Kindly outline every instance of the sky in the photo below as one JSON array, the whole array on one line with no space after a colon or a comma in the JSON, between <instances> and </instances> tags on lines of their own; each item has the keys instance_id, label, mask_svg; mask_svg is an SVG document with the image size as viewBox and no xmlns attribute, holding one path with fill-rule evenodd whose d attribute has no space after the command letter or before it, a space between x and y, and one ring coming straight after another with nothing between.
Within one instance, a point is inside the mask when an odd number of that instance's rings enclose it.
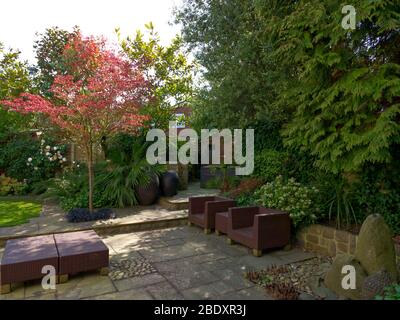
<instances>
[{"instance_id":1,"label":"sky","mask_svg":"<svg viewBox=\"0 0 400 320\"><path fill-rule=\"evenodd\" d=\"M168 24L173 21L172 8L181 4L183 0L1 0L0 9L0 40L5 46L20 50L22 59L27 60L31 63L35 62L33 46L36 32L43 32L47 27L57 26L63 29L70 30L76 25L80 26L83 35L103 35L112 43L117 43L117 38L114 32L115 28L119 27L122 36L133 35L137 29L144 30L144 24L152 21L161 38L162 44L167 44L180 30L180 26Z\"/></svg>"}]
</instances>

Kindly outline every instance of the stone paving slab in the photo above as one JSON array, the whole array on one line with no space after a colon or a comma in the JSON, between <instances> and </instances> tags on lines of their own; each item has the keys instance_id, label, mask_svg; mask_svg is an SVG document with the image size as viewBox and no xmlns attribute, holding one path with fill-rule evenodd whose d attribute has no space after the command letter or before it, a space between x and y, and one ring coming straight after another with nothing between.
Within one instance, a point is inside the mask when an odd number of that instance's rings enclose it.
<instances>
[{"instance_id":1,"label":"stone paving slab","mask_svg":"<svg viewBox=\"0 0 400 320\"><path fill-rule=\"evenodd\" d=\"M102 235L111 234L117 234L123 232L131 232L141 230L153 229L177 226L184 224L187 218L187 210L183 210L171 211L164 209L157 205L149 206L138 206L129 208L117 209L113 209L117 215L116 219L101 221L73 223L69 223L65 217L66 213L54 204L44 204L43 207L41 217L31 219L28 223L19 226L11 227L4 227L0 228L0 247L5 245L6 240L12 238L25 237L55 233L69 232L93 229L98 233Z\"/></svg>"},{"instance_id":2,"label":"stone paving slab","mask_svg":"<svg viewBox=\"0 0 400 320\"><path fill-rule=\"evenodd\" d=\"M153 284L165 281L165 278L159 274L155 273L139 277L135 277L121 280L117 280L113 282L118 291L122 291L132 289L140 288Z\"/></svg>"},{"instance_id":3,"label":"stone paving slab","mask_svg":"<svg viewBox=\"0 0 400 320\"><path fill-rule=\"evenodd\" d=\"M272 300L272 298L265 294L264 290L263 290L259 287L253 287L251 288L245 289L219 296L217 299L228 300Z\"/></svg>"},{"instance_id":4,"label":"stone paving slab","mask_svg":"<svg viewBox=\"0 0 400 320\"><path fill-rule=\"evenodd\" d=\"M112 293L103 295L96 296L89 298L83 299L86 300L154 300L152 296L145 290L139 290L135 289L133 290L125 291Z\"/></svg>"},{"instance_id":5,"label":"stone paving slab","mask_svg":"<svg viewBox=\"0 0 400 320\"><path fill-rule=\"evenodd\" d=\"M167 281L163 281L152 285L147 286L144 288L154 299L159 300L182 300L185 298L184 297L171 283Z\"/></svg>"},{"instance_id":6,"label":"stone paving slab","mask_svg":"<svg viewBox=\"0 0 400 320\"><path fill-rule=\"evenodd\" d=\"M43 290L39 281L13 285L12 293L5 295L0 295L0 300L19 299L113 299L119 300L140 299L172 299L176 300L185 299L231 299L235 300L258 299L271 299L262 289L244 278L244 271L249 270L261 269L273 264L282 264L309 259L315 256L296 248L288 251L275 251L267 253L259 258L253 257L246 248L238 245L230 246L225 243L225 237L218 237L214 235L205 235L197 227L181 227L108 236L102 238L110 250L110 257L112 261L116 261L127 258L141 260L146 259L154 269L153 273L116 280L106 276L101 276L96 272L84 273L70 277L67 283L57 285L56 290Z\"/></svg>"}]
</instances>

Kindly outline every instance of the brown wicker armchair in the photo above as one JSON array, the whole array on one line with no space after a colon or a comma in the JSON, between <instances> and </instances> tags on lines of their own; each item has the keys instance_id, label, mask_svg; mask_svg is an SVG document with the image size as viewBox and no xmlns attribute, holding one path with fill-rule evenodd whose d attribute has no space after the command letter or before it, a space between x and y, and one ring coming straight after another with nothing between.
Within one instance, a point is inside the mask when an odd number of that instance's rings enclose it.
<instances>
[{"instance_id":1,"label":"brown wicker armchair","mask_svg":"<svg viewBox=\"0 0 400 320\"><path fill-rule=\"evenodd\" d=\"M205 233L208 234L215 228L215 216L217 212L227 212L230 207L236 206L236 202L234 200L222 197L214 196L203 196L199 197L189 197L189 215L188 217L189 221L188 225L194 224L203 228Z\"/></svg>"},{"instance_id":2,"label":"brown wicker armchair","mask_svg":"<svg viewBox=\"0 0 400 320\"><path fill-rule=\"evenodd\" d=\"M228 242L232 242L234 241L253 249L253 256L262 256L262 250L283 247L289 244L290 240L290 228L291 224L289 215L286 213L276 209L272 209L261 207L242 207L240 208L230 208L228 212L228 223L227 228Z\"/></svg>"}]
</instances>

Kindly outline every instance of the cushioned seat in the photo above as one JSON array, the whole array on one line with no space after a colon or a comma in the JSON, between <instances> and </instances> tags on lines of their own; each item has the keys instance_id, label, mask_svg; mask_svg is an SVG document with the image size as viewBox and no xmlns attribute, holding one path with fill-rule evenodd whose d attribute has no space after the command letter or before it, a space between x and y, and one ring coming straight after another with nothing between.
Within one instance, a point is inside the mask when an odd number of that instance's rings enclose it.
<instances>
[{"instance_id":1,"label":"cushioned seat","mask_svg":"<svg viewBox=\"0 0 400 320\"><path fill-rule=\"evenodd\" d=\"M214 196L204 196L200 197L189 197L189 214L188 216L189 224L194 224L203 228L205 233L210 233L215 226L216 213L221 212L226 212L231 207L233 207L237 204L234 200L222 197Z\"/></svg>"},{"instance_id":2,"label":"cushioned seat","mask_svg":"<svg viewBox=\"0 0 400 320\"><path fill-rule=\"evenodd\" d=\"M262 255L262 250L283 247L290 243L290 218L288 214L279 210L260 207L242 207L240 208L230 208L228 211L228 227L227 234L229 239L242 244L253 249L253 255L258 256Z\"/></svg>"},{"instance_id":3,"label":"cushioned seat","mask_svg":"<svg viewBox=\"0 0 400 320\"><path fill-rule=\"evenodd\" d=\"M215 229L218 234L221 233L227 234L228 226L228 219L229 215L228 211L224 211L226 212L220 212L216 213L215 224Z\"/></svg>"}]
</instances>

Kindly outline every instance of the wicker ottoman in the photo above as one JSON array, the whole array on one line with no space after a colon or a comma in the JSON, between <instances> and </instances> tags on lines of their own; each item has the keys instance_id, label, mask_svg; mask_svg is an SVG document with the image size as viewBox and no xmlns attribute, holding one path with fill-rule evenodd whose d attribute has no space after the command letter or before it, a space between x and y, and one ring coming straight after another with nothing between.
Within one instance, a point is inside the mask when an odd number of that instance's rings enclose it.
<instances>
[{"instance_id":1,"label":"wicker ottoman","mask_svg":"<svg viewBox=\"0 0 400 320\"><path fill-rule=\"evenodd\" d=\"M58 254L53 235L47 235L43 236L39 236L8 240L6 244L5 251L1 261L0 272L1 294L5 294L11 292L11 284L31 280L41 279L46 275L42 273L42 268L47 265L53 266L57 274L58 268Z\"/></svg>"},{"instance_id":2,"label":"wicker ottoman","mask_svg":"<svg viewBox=\"0 0 400 320\"><path fill-rule=\"evenodd\" d=\"M84 231L59 234L55 234L54 237L58 251L59 257L59 279L60 283L68 281L68 276L71 274L75 274L81 272L95 270L99 270L102 275L108 275L109 257L109 250L98 235L92 230L88 231Z\"/></svg>"}]
</instances>

